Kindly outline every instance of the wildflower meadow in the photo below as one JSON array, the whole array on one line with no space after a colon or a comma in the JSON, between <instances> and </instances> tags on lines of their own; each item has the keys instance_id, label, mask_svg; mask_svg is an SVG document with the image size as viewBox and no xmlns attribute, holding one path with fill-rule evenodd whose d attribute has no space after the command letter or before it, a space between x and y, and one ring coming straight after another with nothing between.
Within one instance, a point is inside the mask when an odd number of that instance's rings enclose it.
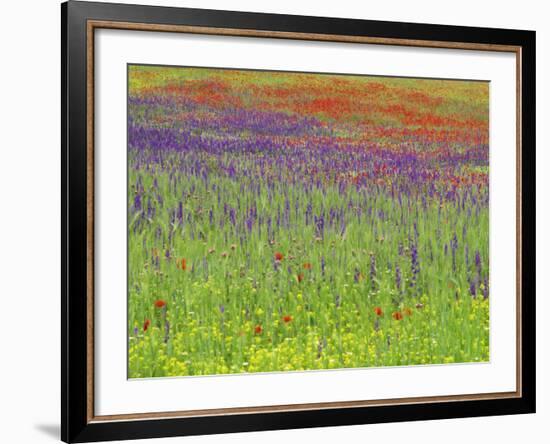
<instances>
[{"instance_id":1,"label":"wildflower meadow","mask_svg":"<svg viewBox=\"0 0 550 444\"><path fill-rule=\"evenodd\" d=\"M487 82L245 70L128 65L128 369L130 378L333 369L489 361L489 86Z\"/></svg>"}]
</instances>

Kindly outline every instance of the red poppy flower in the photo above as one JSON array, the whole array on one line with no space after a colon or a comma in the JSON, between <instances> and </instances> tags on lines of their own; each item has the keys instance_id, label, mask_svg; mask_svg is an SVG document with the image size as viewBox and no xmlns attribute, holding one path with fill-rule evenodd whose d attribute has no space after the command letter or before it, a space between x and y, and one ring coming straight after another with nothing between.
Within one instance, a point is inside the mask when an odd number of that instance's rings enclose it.
<instances>
[{"instance_id":1,"label":"red poppy flower","mask_svg":"<svg viewBox=\"0 0 550 444\"><path fill-rule=\"evenodd\" d=\"M261 325L256 325L254 329L254 333L257 334L261 334L263 330Z\"/></svg>"},{"instance_id":2,"label":"red poppy flower","mask_svg":"<svg viewBox=\"0 0 550 444\"><path fill-rule=\"evenodd\" d=\"M149 328L151 321L148 319L146 319L143 326L143 331L145 332Z\"/></svg>"},{"instance_id":3,"label":"red poppy flower","mask_svg":"<svg viewBox=\"0 0 550 444\"><path fill-rule=\"evenodd\" d=\"M403 313L407 316L412 316L413 312L411 308L407 307L405 309L404 307Z\"/></svg>"},{"instance_id":4,"label":"red poppy flower","mask_svg":"<svg viewBox=\"0 0 550 444\"><path fill-rule=\"evenodd\" d=\"M381 307L375 307L374 309L374 313L378 316L383 316L383 309L382 311Z\"/></svg>"},{"instance_id":5,"label":"red poppy flower","mask_svg":"<svg viewBox=\"0 0 550 444\"><path fill-rule=\"evenodd\" d=\"M304 274L303 273L299 273L297 276L297 280L299 283L302 282L303 278L304 278Z\"/></svg>"},{"instance_id":6,"label":"red poppy flower","mask_svg":"<svg viewBox=\"0 0 550 444\"><path fill-rule=\"evenodd\" d=\"M393 319L398 321L403 319L403 316L401 312L397 311L395 312L393 312L392 315Z\"/></svg>"},{"instance_id":7,"label":"red poppy flower","mask_svg":"<svg viewBox=\"0 0 550 444\"><path fill-rule=\"evenodd\" d=\"M154 304L156 308L158 308L160 309L166 306L166 302L163 300L156 300Z\"/></svg>"},{"instance_id":8,"label":"red poppy flower","mask_svg":"<svg viewBox=\"0 0 550 444\"><path fill-rule=\"evenodd\" d=\"M184 272L185 271L187 267L186 263L186 259L184 258L182 258L181 261L181 268Z\"/></svg>"},{"instance_id":9,"label":"red poppy flower","mask_svg":"<svg viewBox=\"0 0 550 444\"><path fill-rule=\"evenodd\" d=\"M284 316L283 317L283 321L286 323L288 323L292 321L293 319L294 318L290 315L286 315Z\"/></svg>"},{"instance_id":10,"label":"red poppy flower","mask_svg":"<svg viewBox=\"0 0 550 444\"><path fill-rule=\"evenodd\" d=\"M275 260L280 261L282 261L284 257L282 253L278 252L276 252L275 255Z\"/></svg>"},{"instance_id":11,"label":"red poppy flower","mask_svg":"<svg viewBox=\"0 0 550 444\"><path fill-rule=\"evenodd\" d=\"M307 262L303 264L303 268L307 270L310 270L312 267L311 263Z\"/></svg>"}]
</instances>

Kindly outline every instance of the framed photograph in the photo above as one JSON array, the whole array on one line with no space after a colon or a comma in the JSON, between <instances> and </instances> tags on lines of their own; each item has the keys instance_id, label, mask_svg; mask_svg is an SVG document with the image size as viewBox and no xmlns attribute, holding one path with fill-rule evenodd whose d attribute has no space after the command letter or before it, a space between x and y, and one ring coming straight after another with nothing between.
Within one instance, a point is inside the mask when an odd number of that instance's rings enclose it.
<instances>
[{"instance_id":1,"label":"framed photograph","mask_svg":"<svg viewBox=\"0 0 550 444\"><path fill-rule=\"evenodd\" d=\"M62 440L81 442L535 412L535 32L526 31L68 1L62 5Z\"/></svg>"}]
</instances>

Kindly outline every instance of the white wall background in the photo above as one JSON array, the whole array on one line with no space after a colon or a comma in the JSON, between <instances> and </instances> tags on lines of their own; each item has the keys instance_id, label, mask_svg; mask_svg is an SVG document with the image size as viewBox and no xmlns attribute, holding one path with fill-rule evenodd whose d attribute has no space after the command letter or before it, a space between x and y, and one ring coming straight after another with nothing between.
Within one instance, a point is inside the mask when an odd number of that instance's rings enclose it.
<instances>
[{"instance_id":1,"label":"white wall background","mask_svg":"<svg viewBox=\"0 0 550 444\"><path fill-rule=\"evenodd\" d=\"M0 44L0 241L0 441L8 443L29 443L38 444L58 441L60 400L59 392L60 354L59 336L60 308L60 17L58 0L28 0L24 2L6 2L3 8ZM546 79L550 77L550 31L545 3L537 0L495 1L462 0L458 2L396 0L392 1L362 2L355 0L313 0L309 1L281 0L263 3L251 0L123 1L119 2L341 17L526 29L537 30L537 275L538 414L534 415L389 424L166 439L148 442L180 442L188 444L228 443L333 442L357 443L372 442L421 444L496 442L546 441L550 416L550 384L545 376L550 370L549 336L550 324L545 322L550 310L550 286L544 275L550 266L547 250L550 246L550 201L544 192L550 189L550 176L544 168L550 161L548 126L550 91Z\"/></svg>"}]
</instances>

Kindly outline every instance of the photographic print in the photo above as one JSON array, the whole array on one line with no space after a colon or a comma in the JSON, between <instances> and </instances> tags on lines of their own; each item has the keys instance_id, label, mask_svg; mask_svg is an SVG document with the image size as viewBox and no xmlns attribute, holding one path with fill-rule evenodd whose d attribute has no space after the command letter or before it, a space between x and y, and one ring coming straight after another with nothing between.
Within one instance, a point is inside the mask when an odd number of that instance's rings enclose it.
<instances>
[{"instance_id":1,"label":"photographic print","mask_svg":"<svg viewBox=\"0 0 550 444\"><path fill-rule=\"evenodd\" d=\"M128 219L128 378L140 378L464 363L489 361L489 82L359 75L144 65L128 65Z\"/></svg>"},{"instance_id":2,"label":"photographic print","mask_svg":"<svg viewBox=\"0 0 550 444\"><path fill-rule=\"evenodd\" d=\"M536 232L535 228L536 112L536 35L535 31L386 21L71 1L61 5L61 437L64 442L88 442L533 413L536 409Z\"/></svg>"}]
</instances>

